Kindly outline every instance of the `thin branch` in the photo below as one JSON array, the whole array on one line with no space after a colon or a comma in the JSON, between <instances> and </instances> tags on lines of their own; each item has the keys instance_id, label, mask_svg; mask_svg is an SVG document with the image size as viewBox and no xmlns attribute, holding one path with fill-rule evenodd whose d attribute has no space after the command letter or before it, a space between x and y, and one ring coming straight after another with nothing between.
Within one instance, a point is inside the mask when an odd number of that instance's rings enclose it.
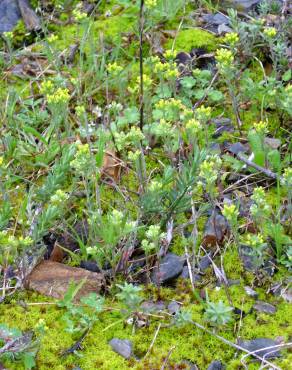
<instances>
[{"instance_id":1,"label":"thin branch","mask_svg":"<svg viewBox=\"0 0 292 370\"><path fill-rule=\"evenodd\" d=\"M279 176L275 173L268 169L262 167L251 161L245 157L240 153L236 154L237 158L246 164L246 165L255 169L262 173L268 177L275 180L281 180L281 177Z\"/></svg>"},{"instance_id":2,"label":"thin branch","mask_svg":"<svg viewBox=\"0 0 292 370\"><path fill-rule=\"evenodd\" d=\"M140 102L140 128L142 131L144 124L144 91L143 70L143 40L144 20L144 0L140 0L139 24L139 54L140 74L140 94L139 98Z\"/></svg>"}]
</instances>

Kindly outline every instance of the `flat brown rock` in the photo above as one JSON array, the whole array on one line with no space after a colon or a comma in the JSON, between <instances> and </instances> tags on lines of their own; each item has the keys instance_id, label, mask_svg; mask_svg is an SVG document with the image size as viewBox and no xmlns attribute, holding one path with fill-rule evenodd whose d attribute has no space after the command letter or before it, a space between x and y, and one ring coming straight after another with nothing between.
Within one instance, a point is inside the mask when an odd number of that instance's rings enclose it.
<instances>
[{"instance_id":1,"label":"flat brown rock","mask_svg":"<svg viewBox=\"0 0 292 370\"><path fill-rule=\"evenodd\" d=\"M100 273L96 273L80 268L73 267L65 265L64 264L52 261L43 261L38 265L36 266L27 279L26 288L32 290L39 292L41 294L59 299L62 299L68 289L70 282L80 283L82 280L86 280L74 299L78 301L81 297L93 292L98 294L104 286L104 276Z\"/></svg>"}]
</instances>

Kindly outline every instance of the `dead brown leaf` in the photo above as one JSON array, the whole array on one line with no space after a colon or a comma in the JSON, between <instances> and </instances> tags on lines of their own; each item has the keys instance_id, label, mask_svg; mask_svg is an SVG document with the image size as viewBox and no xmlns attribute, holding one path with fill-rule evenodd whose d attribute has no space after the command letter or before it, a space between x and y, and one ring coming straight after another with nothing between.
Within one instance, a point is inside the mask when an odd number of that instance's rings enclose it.
<instances>
[{"instance_id":1,"label":"dead brown leaf","mask_svg":"<svg viewBox=\"0 0 292 370\"><path fill-rule=\"evenodd\" d=\"M34 290L43 295L59 299L63 298L68 289L70 282L79 283L84 280L85 281L83 285L76 295L75 300L78 301L81 297L93 292L94 293L99 293L104 286L104 276L100 273L96 273L80 268L73 267L56 262L50 261L43 261L38 265L37 265L28 277L25 285L27 289Z\"/></svg>"}]
</instances>

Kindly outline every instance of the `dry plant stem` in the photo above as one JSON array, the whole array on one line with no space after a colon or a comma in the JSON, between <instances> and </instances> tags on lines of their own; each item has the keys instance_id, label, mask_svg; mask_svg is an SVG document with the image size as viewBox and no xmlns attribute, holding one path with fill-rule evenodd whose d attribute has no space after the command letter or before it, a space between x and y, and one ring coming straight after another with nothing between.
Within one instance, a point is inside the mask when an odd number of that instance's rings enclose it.
<instances>
[{"instance_id":1,"label":"dry plant stem","mask_svg":"<svg viewBox=\"0 0 292 370\"><path fill-rule=\"evenodd\" d=\"M172 353L176 347L174 346L172 346L169 351L162 366L161 365L161 369L159 370L165 370L166 367L170 357Z\"/></svg>"},{"instance_id":2,"label":"dry plant stem","mask_svg":"<svg viewBox=\"0 0 292 370\"><path fill-rule=\"evenodd\" d=\"M281 348L289 348L292 346L292 342L288 343L286 343L273 346L265 347L248 353L242 356L241 361L241 362L245 369L249 369L248 368L245 363L246 356L247 357L251 355L256 356L254 355L258 352L269 350L271 350L263 355L262 359L262 363L261 368L263 367L263 363L265 363L265 367L269 365L270 366L269 362L265 359L266 356L276 351ZM279 368L274 365L274 368L277 369Z\"/></svg>"},{"instance_id":3,"label":"dry plant stem","mask_svg":"<svg viewBox=\"0 0 292 370\"><path fill-rule=\"evenodd\" d=\"M260 166L246 158L240 153L239 153L236 155L238 159L245 163L247 165L257 170L265 175L270 178L276 180L281 180L281 177L280 177L275 173L268 169L266 169Z\"/></svg>"},{"instance_id":4,"label":"dry plant stem","mask_svg":"<svg viewBox=\"0 0 292 370\"><path fill-rule=\"evenodd\" d=\"M208 93L211 88L217 79L219 75L219 74L218 70L213 77L209 85L206 89L203 97L197 102L195 104L193 108L195 109L201 105L204 101L208 95Z\"/></svg>"},{"instance_id":5,"label":"dry plant stem","mask_svg":"<svg viewBox=\"0 0 292 370\"><path fill-rule=\"evenodd\" d=\"M214 333L202 325L194 321L191 321L192 324L196 326L196 327L213 336L220 340L222 342L236 349L244 352L247 353L247 356L252 354L255 357L260 360L267 365L269 365L272 369L281 370L281 368L280 368L257 354L256 352L260 352L264 350L266 348L262 348L256 351L252 352L251 352L244 348L239 345L236 344L215 333ZM288 347L292 346L292 342L285 345Z\"/></svg>"},{"instance_id":6,"label":"dry plant stem","mask_svg":"<svg viewBox=\"0 0 292 370\"><path fill-rule=\"evenodd\" d=\"M140 94L139 98L140 104L140 127L141 131L142 131L144 123L144 116L143 118L144 112L144 91L143 70L143 40L144 20L144 0L140 0L139 24L139 57L140 77Z\"/></svg>"},{"instance_id":7,"label":"dry plant stem","mask_svg":"<svg viewBox=\"0 0 292 370\"><path fill-rule=\"evenodd\" d=\"M149 347L147 352L142 360L145 360L150 353L154 345L156 340L161 327L161 323L160 322L157 328L151 343Z\"/></svg>"}]
</instances>

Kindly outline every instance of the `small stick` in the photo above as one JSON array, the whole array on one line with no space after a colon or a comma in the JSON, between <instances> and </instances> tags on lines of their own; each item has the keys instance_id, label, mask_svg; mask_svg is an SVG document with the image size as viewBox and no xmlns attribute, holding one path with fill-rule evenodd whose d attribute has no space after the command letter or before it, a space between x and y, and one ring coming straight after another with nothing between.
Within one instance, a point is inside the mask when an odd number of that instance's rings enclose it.
<instances>
[{"instance_id":1,"label":"small stick","mask_svg":"<svg viewBox=\"0 0 292 370\"><path fill-rule=\"evenodd\" d=\"M166 358L165 359L165 360L160 370L164 370L172 353L175 348L177 347L173 346L172 346L169 351Z\"/></svg>"},{"instance_id":2,"label":"small stick","mask_svg":"<svg viewBox=\"0 0 292 370\"><path fill-rule=\"evenodd\" d=\"M155 333L152 341L147 352L144 357L143 360L145 360L147 356L148 356L152 349L156 340L161 327L161 323L160 322Z\"/></svg>"},{"instance_id":3,"label":"small stick","mask_svg":"<svg viewBox=\"0 0 292 370\"><path fill-rule=\"evenodd\" d=\"M144 0L140 0L140 4L139 23L139 58L140 78L140 94L139 98L140 102L140 127L141 131L142 131L144 123L144 116L143 118L144 112L144 91L143 70L143 39L144 19Z\"/></svg>"},{"instance_id":4,"label":"small stick","mask_svg":"<svg viewBox=\"0 0 292 370\"><path fill-rule=\"evenodd\" d=\"M249 355L252 353L254 357L255 357L271 367L273 369L280 370L282 369L262 357L256 354L255 352L258 352L263 350L263 348L260 349L260 350L253 352L251 352L244 348L239 345L236 344L215 333L214 333L202 325L194 321L191 321L191 323L195 325L198 328L204 331L209 334L214 336L221 341L230 346L238 350L240 350L248 354ZM287 346L291 346L292 344L292 343L288 343Z\"/></svg>"},{"instance_id":5,"label":"small stick","mask_svg":"<svg viewBox=\"0 0 292 370\"><path fill-rule=\"evenodd\" d=\"M250 167L251 167L266 175L268 177L275 180L281 180L281 177L280 177L275 173L268 169L266 169L261 166L260 166L246 158L240 153L239 153L235 155L237 156L237 158L243 162Z\"/></svg>"}]
</instances>

